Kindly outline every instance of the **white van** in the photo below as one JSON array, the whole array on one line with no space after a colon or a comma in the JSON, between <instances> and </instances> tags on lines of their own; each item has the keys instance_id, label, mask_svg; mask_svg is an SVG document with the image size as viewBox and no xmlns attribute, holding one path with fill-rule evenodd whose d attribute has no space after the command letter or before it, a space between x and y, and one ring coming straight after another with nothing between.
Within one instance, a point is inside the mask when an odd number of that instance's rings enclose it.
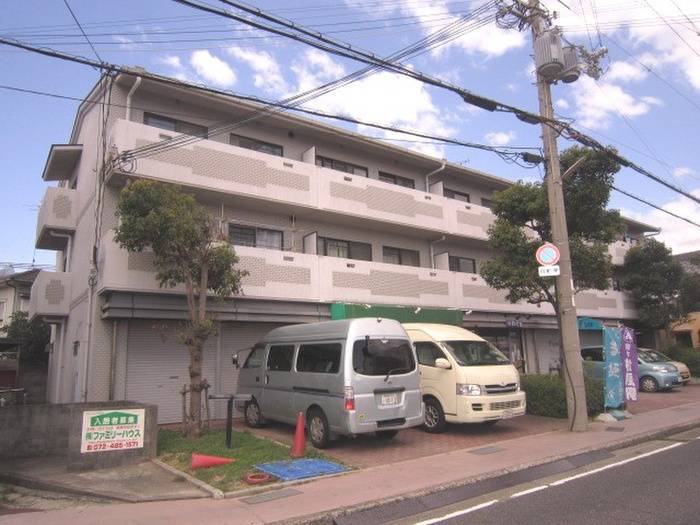
<instances>
[{"instance_id":1,"label":"white van","mask_svg":"<svg viewBox=\"0 0 700 525\"><path fill-rule=\"evenodd\" d=\"M310 439L315 448L324 448L335 435L354 435L373 432L380 438L391 439L399 430L423 424L423 405L421 400L420 379L414 351L407 335L398 321L380 318L360 318L287 326L272 330L255 346L242 364L239 374L238 393L251 395L252 399L244 405L245 420L251 428L261 426L266 419L294 424L298 412L305 413ZM238 356L234 356L234 365L239 366Z\"/></svg>"},{"instance_id":2,"label":"white van","mask_svg":"<svg viewBox=\"0 0 700 525\"><path fill-rule=\"evenodd\" d=\"M518 371L504 355L493 345L472 332L456 326L424 323L404 323L404 328L414 344L421 374L421 391L425 405L424 424L425 431L436 433L444 431L447 422L493 424L500 420L525 414L526 406L525 392L521 391Z\"/></svg>"}]
</instances>

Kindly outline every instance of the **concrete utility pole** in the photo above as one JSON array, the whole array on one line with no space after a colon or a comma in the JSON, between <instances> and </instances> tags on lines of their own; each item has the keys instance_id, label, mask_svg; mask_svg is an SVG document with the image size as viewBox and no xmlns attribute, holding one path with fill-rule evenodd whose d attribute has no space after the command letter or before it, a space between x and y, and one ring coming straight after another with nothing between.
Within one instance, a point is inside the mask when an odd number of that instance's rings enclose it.
<instances>
[{"instance_id":1,"label":"concrete utility pole","mask_svg":"<svg viewBox=\"0 0 700 525\"><path fill-rule=\"evenodd\" d=\"M542 135L545 155L546 179L552 235L552 242L560 249L560 275L556 277L556 297L558 309L557 315L560 322L563 361L567 400L568 417L571 431L586 431L588 421L583 369L580 353L580 344L577 321L577 314L574 302L573 280L564 201L563 186L555 130L548 124L542 122ZM550 83L536 71L540 115L546 119L553 119L553 110ZM530 0L531 22L534 49L536 37L542 33L545 27L545 21L539 6L539 0Z\"/></svg>"}]
</instances>

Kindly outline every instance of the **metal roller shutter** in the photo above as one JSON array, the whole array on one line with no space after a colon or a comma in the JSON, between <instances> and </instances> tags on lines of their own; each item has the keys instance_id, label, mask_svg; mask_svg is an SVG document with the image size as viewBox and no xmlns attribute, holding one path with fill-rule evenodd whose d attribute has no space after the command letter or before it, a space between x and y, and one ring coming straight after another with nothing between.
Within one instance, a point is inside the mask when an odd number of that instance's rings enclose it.
<instances>
[{"instance_id":1,"label":"metal roller shutter","mask_svg":"<svg viewBox=\"0 0 700 525\"><path fill-rule=\"evenodd\" d=\"M130 321L128 337L126 395L128 400L158 404L158 423L173 423L182 421L182 397L180 392L184 384L190 383L188 370L189 356L185 347L179 342L177 334L178 326L175 322ZM217 336L211 336L206 344L203 359L203 375L216 391L216 354Z\"/></svg>"}]
</instances>

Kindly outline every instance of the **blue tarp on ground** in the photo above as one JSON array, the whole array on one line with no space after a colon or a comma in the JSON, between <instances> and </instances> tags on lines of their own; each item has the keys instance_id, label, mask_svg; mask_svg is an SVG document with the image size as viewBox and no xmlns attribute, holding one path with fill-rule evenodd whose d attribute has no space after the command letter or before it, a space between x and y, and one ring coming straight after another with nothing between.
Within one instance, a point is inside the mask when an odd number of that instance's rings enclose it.
<instances>
[{"instance_id":1,"label":"blue tarp on ground","mask_svg":"<svg viewBox=\"0 0 700 525\"><path fill-rule=\"evenodd\" d=\"M343 472L349 470L340 464L318 459L299 459L297 460L291 460L272 462L263 464L255 465L256 469L276 477L284 481L296 480L306 478Z\"/></svg>"}]
</instances>

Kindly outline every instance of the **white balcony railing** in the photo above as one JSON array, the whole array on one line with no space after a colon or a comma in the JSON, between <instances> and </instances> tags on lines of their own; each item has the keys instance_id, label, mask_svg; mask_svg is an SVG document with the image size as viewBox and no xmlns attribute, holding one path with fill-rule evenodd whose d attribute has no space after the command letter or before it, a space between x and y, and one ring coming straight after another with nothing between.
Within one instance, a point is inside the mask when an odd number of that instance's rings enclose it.
<instances>
[{"instance_id":1,"label":"white balcony railing","mask_svg":"<svg viewBox=\"0 0 700 525\"><path fill-rule=\"evenodd\" d=\"M525 303L510 304L505 298L505 292L492 289L477 275L425 268L396 265L240 246L235 248L240 260L239 268L248 270L249 274L243 281L243 296L251 298L321 302L343 302L454 308L479 311L553 315L553 310L548 304L536 305ZM151 257L147 252L130 254L111 241L103 243L100 258L100 276L99 289L171 293L184 293L183 287L162 290L156 281ZM611 291L583 291L576 298L579 315L608 318L631 318L635 316L634 309L623 293Z\"/></svg>"},{"instance_id":2,"label":"white balcony railing","mask_svg":"<svg viewBox=\"0 0 700 525\"><path fill-rule=\"evenodd\" d=\"M76 190L62 187L48 187L38 213L36 239L36 247L42 249L59 250L64 249L67 241L65 237L56 236L51 233L70 234L75 232L77 226L78 208L78 194Z\"/></svg>"},{"instance_id":3,"label":"white balcony railing","mask_svg":"<svg viewBox=\"0 0 700 525\"><path fill-rule=\"evenodd\" d=\"M58 272L40 271L36 277L31 287L29 311L30 318L35 316L48 317L64 317L68 315L70 305L72 276L68 273Z\"/></svg>"}]
</instances>

